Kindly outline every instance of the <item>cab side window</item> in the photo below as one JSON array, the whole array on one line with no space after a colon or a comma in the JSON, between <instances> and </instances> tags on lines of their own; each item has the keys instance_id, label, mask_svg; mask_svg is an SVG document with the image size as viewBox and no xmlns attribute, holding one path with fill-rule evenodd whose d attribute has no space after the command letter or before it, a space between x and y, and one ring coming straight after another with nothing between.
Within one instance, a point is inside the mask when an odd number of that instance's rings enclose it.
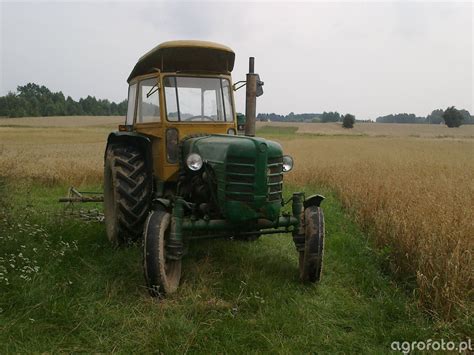
<instances>
[{"instance_id":1,"label":"cab side window","mask_svg":"<svg viewBox=\"0 0 474 355\"><path fill-rule=\"evenodd\" d=\"M139 82L139 96L137 112L137 123L160 122L159 92L158 82L157 78L151 78Z\"/></svg>"},{"instance_id":2,"label":"cab side window","mask_svg":"<svg viewBox=\"0 0 474 355\"><path fill-rule=\"evenodd\" d=\"M129 87L128 100L128 104L126 120L126 125L133 125L135 109L136 99L137 84L134 84Z\"/></svg>"}]
</instances>

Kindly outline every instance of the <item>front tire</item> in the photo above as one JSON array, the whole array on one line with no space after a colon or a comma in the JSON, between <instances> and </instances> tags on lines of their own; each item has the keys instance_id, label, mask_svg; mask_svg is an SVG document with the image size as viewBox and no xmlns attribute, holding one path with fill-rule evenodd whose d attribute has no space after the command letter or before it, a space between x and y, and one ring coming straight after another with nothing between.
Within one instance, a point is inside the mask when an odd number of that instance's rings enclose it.
<instances>
[{"instance_id":1,"label":"front tire","mask_svg":"<svg viewBox=\"0 0 474 355\"><path fill-rule=\"evenodd\" d=\"M315 283L320 281L323 263L325 230L324 223L324 215L322 209L316 206L310 206L304 210L305 236L305 244L304 251L300 252L299 259L300 277L303 282Z\"/></svg>"},{"instance_id":2,"label":"front tire","mask_svg":"<svg viewBox=\"0 0 474 355\"><path fill-rule=\"evenodd\" d=\"M165 211L157 210L150 213L145 223L144 236L144 273L146 282L150 295L154 297L163 297L176 291L179 285L181 274L181 260L173 260L167 258L166 244L168 243L171 226L171 215Z\"/></svg>"},{"instance_id":3,"label":"front tire","mask_svg":"<svg viewBox=\"0 0 474 355\"><path fill-rule=\"evenodd\" d=\"M143 225L150 207L151 195L151 177L148 172L143 154L135 146L112 146L107 151L104 167L104 211L107 235L109 240L115 245L123 245L135 241L140 238L143 232Z\"/></svg>"}]
</instances>

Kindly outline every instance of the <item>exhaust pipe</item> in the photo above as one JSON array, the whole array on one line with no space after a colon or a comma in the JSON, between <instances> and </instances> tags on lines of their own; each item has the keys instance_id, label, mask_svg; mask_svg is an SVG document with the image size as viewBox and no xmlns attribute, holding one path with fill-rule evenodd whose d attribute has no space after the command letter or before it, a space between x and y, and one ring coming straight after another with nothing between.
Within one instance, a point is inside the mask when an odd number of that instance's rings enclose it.
<instances>
[{"instance_id":1,"label":"exhaust pipe","mask_svg":"<svg viewBox=\"0 0 474 355\"><path fill-rule=\"evenodd\" d=\"M255 136L256 114L256 106L257 88L258 74L254 74L254 64L255 58L250 56L249 61L249 72L246 76L246 114L245 135L253 137Z\"/></svg>"}]
</instances>

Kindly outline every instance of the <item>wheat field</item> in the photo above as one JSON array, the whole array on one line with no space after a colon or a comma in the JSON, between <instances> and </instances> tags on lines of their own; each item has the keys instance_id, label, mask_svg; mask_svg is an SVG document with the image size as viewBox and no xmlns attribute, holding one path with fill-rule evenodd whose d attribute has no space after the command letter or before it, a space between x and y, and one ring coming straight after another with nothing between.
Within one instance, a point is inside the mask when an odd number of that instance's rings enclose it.
<instances>
[{"instance_id":1,"label":"wheat field","mask_svg":"<svg viewBox=\"0 0 474 355\"><path fill-rule=\"evenodd\" d=\"M473 295L474 201L474 141L444 140L413 140L402 138L343 139L331 137L325 137L317 140L297 139L282 142L287 151L293 154L297 165L288 180L298 185L323 184L335 190L342 202L351 212L362 227L371 234L378 247L389 251L391 268L397 275L412 275L416 280L420 303L441 312L447 319L459 312L466 314L472 311L472 304L468 304Z\"/></svg>"},{"instance_id":2,"label":"wheat field","mask_svg":"<svg viewBox=\"0 0 474 355\"><path fill-rule=\"evenodd\" d=\"M463 126L457 129L436 126L412 125L359 124L350 132L334 124L271 124L270 138L280 141L286 152L295 158L295 170L286 176L286 181L299 186L326 186L335 192L349 212L371 237L374 243L387 258L387 263L393 273L404 278L411 278L416 284L415 291L421 304L443 318L469 317L472 313L473 284L474 206L474 126ZM113 118L78 117L74 118L33 118L0 120L0 175L19 181L33 181L47 186L100 184L102 180L103 153L107 135L123 119ZM297 134L284 134L289 127L298 127ZM258 123L263 134L268 123Z\"/></svg>"},{"instance_id":3,"label":"wheat field","mask_svg":"<svg viewBox=\"0 0 474 355\"><path fill-rule=\"evenodd\" d=\"M395 137L418 138L463 138L470 139L474 138L474 125L467 125L453 129L443 125L411 124L392 124L386 123L382 124L374 123L356 123L353 129L346 129L342 127L341 123L305 123L287 122L289 123L274 122L270 123L266 122L257 122L257 129L268 126L273 127L294 127L298 128L297 133L302 134L338 136L356 136L379 137Z\"/></svg>"}]
</instances>

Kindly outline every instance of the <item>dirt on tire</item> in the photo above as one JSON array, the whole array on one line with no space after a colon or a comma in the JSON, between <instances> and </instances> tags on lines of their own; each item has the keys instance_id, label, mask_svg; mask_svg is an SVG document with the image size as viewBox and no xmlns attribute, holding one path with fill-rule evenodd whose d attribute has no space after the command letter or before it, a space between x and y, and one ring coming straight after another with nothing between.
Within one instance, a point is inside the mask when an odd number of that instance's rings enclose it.
<instances>
[{"instance_id":1,"label":"dirt on tire","mask_svg":"<svg viewBox=\"0 0 474 355\"><path fill-rule=\"evenodd\" d=\"M324 216L322 209L316 206L310 206L304 210L305 228L305 249L300 255L300 275L303 282L311 282L309 283L319 282L321 278L324 250L324 239L325 235Z\"/></svg>"},{"instance_id":2,"label":"dirt on tire","mask_svg":"<svg viewBox=\"0 0 474 355\"><path fill-rule=\"evenodd\" d=\"M172 223L171 214L161 210L151 211L146 221L143 239L144 240L143 261L144 275L148 290L151 296L161 298L168 294L174 293L178 288L181 276L181 260L174 260L167 258L166 244L167 244Z\"/></svg>"}]
</instances>

